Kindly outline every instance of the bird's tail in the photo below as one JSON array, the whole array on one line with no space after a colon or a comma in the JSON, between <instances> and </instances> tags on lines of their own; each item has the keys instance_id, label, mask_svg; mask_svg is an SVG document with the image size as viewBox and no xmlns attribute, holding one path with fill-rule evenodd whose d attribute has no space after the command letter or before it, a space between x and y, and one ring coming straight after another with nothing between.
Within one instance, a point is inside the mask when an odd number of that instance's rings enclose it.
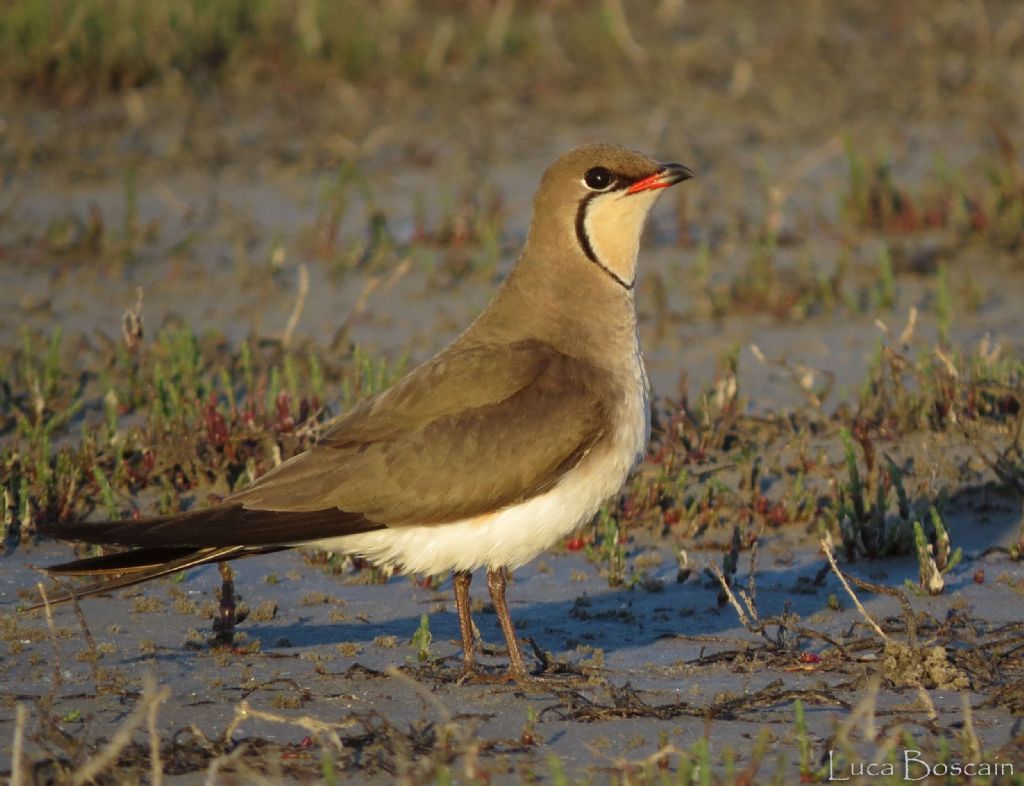
<instances>
[{"instance_id":1,"label":"bird's tail","mask_svg":"<svg viewBox=\"0 0 1024 786\"><path fill-rule=\"evenodd\" d=\"M99 581L79 587L72 587L61 580L62 590L54 595L47 594L45 599L22 610L29 611L41 608L47 604L53 605L88 597L135 585L205 564L230 560L261 553L280 550L285 547L254 548L242 546L197 549L177 548L142 548L115 554L82 559L47 567L45 572L56 577L89 576L103 576Z\"/></svg>"},{"instance_id":2,"label":"bird's tail","mask_svg":"<svg viewBox=\"0 0 1024 786\"><path fill-rule=\"evenodd\" d=\"M52 537L88 543L132 547L126 552L83 559L48 567L47 572L56 576L102 576L101 581L79 588L66 588L47 601L59 603L137 584L201 565L287 549L298 543L313 541L326 537L370 531L381 527L362 516L332 508L317 510L279 511L247 508L237 501L228 501L205 509L143 519L62 524L40 522L39 532ZM29 608L39 608L46 603L39 603Z\"/></svg>"}]
</instances>

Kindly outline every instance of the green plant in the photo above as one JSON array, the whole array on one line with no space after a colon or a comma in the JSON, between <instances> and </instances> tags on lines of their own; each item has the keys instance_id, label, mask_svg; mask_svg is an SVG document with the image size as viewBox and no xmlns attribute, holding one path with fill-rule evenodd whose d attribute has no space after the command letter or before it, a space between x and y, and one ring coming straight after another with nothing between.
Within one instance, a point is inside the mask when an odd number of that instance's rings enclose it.
<instances>
[{"instance_id":1,"label":"green plant","mask_svg":"<svg viewBox=\"0 0 1024 786\"><path fill-rule=\"evenodd\" d=\"M945 584L944 575L953 569L962 559L962 550L958 547L952 552L950 539L942 519L936 507L932 505L929 510L932 527L931 539L926 535L925 530L920 521L915 519L913 523L915 547L919 569L919 579L917 587L907 580L906 585L916 591L923 591L931 595L939 595L944 589Z\"/></svg>"},{"instance_id":2,"label":"green plant","mask_svg":"<svg viewBox=\"0 0 1024 786\"><path fill-rule=\"evenodd\" d=\"M419 626L410 639L410 643L416 650L416 657L419 662L425 662L429 660L430 655L429 648L432 641L432 636L429 624L429 615L422 614Z\"/></svg>"},{"instance_id":3,"label":"green plant","mask_svg":"<svg viewBox=\"0 0 1024 786\"><path fill-rule=\"evenodd\" d=\"M895 308L897 297L894 274L890 250L888 244L884 244L881 249L879 255L879 279L876 296L876 302L877 308L887 311L891 311Z\"/></svg>"},{"instance_id":4,"label":"green plant","mask_svg":"<svg viewBox=\"0 0 1024 786\"><path fill-rule=\"evenodd\" d=\"M848 558L867 557L875 558L907 552L912 528L909 502L903 483L902 473L892 460L885 457L885 469L877 468L877 459L872 443L862 434L860 442L866 459L867 477L862 477L851 432L844 427L839 431L843 446L848 479L838 484L836 507L841 536ZM896 493L896 510L890 514L890 492Z\"/></svg>"},{"instance_id":5,"label":"green plant","mask_svg":"<svg viewBox=\"0 0 1024 786\"><path fill-rule=\"evenodd\" d=\"M569 786L569 782L563 762L555 753L549 754L547 762L552 786Z\"/></svg>"},{"instance_id":6,"label":"green plant","mask_svg":"<svg viewBox=\"0 0 1024 786\"><path fill-rule=\"evenodd\" d=\"M587 559L596 564L603 564L606 568L609 587L621 586L625 583L626 565L625 548L623 544L624 539L618 518L613 514L607 505L601 507L595 522L593 543L588 543L586 547Z\"/></svg>"},{"instance_id":7,"label":"green plant","mask_svg":"<svg viewBox=\"0 0 1024 786\"><path fill-rule=\"evenodd\" d=\"M941 346L949 346L952 317L952 296L949 278L949 269L947 264L941 264L938 269L936 280L935 299L935 308L938 330L938 341Z\"/></svg>"}]
</instances>

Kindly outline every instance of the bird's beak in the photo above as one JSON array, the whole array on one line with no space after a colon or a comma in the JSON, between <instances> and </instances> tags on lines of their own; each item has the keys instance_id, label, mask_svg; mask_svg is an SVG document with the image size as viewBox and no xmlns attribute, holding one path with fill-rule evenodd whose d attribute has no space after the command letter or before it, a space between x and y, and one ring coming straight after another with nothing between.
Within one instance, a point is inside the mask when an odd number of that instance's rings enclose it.
<instances>
[{"instance_id":1,"label":"bird's beak","mask_svg":"<svg viewBox=\"0 0 1024 786\"><path fill-rule=\"evenodd\" d=\"M666 188L693 177L694 173L688 167L674 163L670 163L661 166L656 172L635 182L627 188L626 193L633 194L641 192Z\"/></svg>"}]
</instances>

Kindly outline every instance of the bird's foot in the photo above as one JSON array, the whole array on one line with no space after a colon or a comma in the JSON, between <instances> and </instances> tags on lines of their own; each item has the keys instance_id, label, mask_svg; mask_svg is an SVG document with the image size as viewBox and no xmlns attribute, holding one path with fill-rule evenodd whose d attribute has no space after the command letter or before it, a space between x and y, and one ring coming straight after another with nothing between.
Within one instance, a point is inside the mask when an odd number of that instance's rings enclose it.
<instances>
[{"instance_id":1,"label":"bird's foot","mask_svg":"<svg viewBox=\"0 0 1024 786\"><path fill-rule=\"evenodd\" d=\"M237 618L234 588L234 576L233 571L227 562L219 562L218 567L222 582L219 598L219 604L218 613L213 622L214 642L221 646L231 646L234 642L235 629Z\"/></svg>"}]
</instances>

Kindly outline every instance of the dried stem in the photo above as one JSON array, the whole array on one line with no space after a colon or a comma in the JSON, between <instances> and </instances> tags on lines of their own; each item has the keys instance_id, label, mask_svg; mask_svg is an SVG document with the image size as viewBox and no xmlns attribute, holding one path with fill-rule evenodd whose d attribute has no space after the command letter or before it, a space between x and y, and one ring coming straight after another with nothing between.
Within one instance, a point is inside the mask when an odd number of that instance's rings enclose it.
<instances>
[{"instance_id":1,"label":"dried stem","mask_svg":"<svg viewBox=\"0 0 1024 786\"><path fill-rule=\"evenodd\" d=\"M151 786L162 786L163 770L160 752L160 741L157 723L157 718L159 707L159 701L152 701L147 708L147 725L149 736L150 750ZM164 689L169 695L169 689Z\"/></svg>"},{"instance_id":2,"label":"dried stem","mask_svg":"<svg viewBox=\"0 0 1024 786\"><path fill-rule=\"evenodd\" d=\"M298 268L298 290L295 303L281 337L281 343L284 348L289 347L292 337L300 319L308 295L310 282L308 266L302 262Z\"/></svg>"},{"instance_id":3,"label":"dried stem","mask_svg":"<svg viewBox=\"0 0 1024 786\"><path fill-rule=\"evenodd\" d=\"M118 729L107 745L95 756L76 771L72 779L73 786L81 786L92 781L102 772L117 760L123 750L128 746L134 733L151 713L151 707L156 707L169 697L170 689L165 686L158 689L155 679L151 675L147 675L141 700L126 720Z\"/></svg>"},{"instance_id":4,"label":"dried stem","mask_svg":"<svg viewBox=\"0 0 1024 786\"><path fill-rule=\"evenodd\" d=\"M96 691L100 690L101 677L99 666L100 655L88 625L77 596L73 589L59 576L50 576L60 584L71 602L77 620L81 628L84 637L89 655L89 661Z\"/></svg>"},{"instance_id":5,"label":"dried stem","mask_svg":"<svg viewBox=\"0 0 1024 786\"><path fill-rule=\"evenodd\" d=\"M50 635L51 643L54 655L54 677L52 693L55 693L58 688L62 683L63 677L63 668L57 639L57 635L52 613L50 602L43 583L37 581L37 589L43 601L45 616Z\"/></svg>"},{"instance_id":6,"label":"dried stem","mask_svg":"<svg viewBox=\"0 0 1024 786\"><path fill-rule=\"evenodd\" d=\"M298 726L318 736L325 735L338 750L344 750L344 746L337 733L336 729L354 725L355 721L351 719L344 724L330 724L309 716L302 716L295 718L291 718L252 708L247 701L243 700L236 706L234 716L223 734L223 741L229 742L234 733L245 720L254 719Z\"/></svg>"},{"instance_id":7,"label":"dried stem","mask_svg":"<svg viewBox=\"0 0 1024 786\"><path fill-rule=\"evenodd\" d=\"M864 740L874 740L876 736L876 731L874 723L876 712L877 699L881 683L881 679L876 675L869 679L862 699L846 717L839 726L835 734L835 741L844 745L850 745L849 735L859 720L863 719L864 726L863 730Z\"/></svg>"},{"instance_id":8,"label":"dried stem","mask_svg":"<svg viewBox=\"0 0 1024 786\"><path fill-rule=\"evenodd\" d=\"M837 564L830 545L825 539L820 541L821 550L822 548L833 572L837 575L843 587L855 605L857 609L869 625L882 640L887 642L891 640L867 611L853 591L846 579L845 575L839 568Z\"/></svg>"},{"instance_id":9,"label":"dried stem","mask_svg":"<svg viewBox=\"0 0 1024 786\"><path fill-rule=\"evenodd\" d=\"M27 712L24 704L18 703L15 707L15 727L12 745L12 765L10 781L11 786L26 786L27 782L23 768L23 753L24 731L26 723Z\"/></svg>"},{"instance_id":10,"label":"dried stem","mask_svg":"<svg viewBox=\"0 0 1024 786\"><path fill-rule=\"evenodd\" d=\"M968 754L967 761L980 761L982 754L981 744L978 738L974 724L972 711L969 694L965 692L961 694L964 721L962 734L964 741L964 747Z\"/></svg>"},{"instance_id":11,"label":"dried stem","mask_svg":"<svg viewBox=\"0 0 1024 786\"><path fill-rule=\"evenodd\" d=\"M742 607L729 586L720 568L714 562L710 562L709 567L719 581L728 600L737 612L741 623L748 631L760 633L762 630L754 625ZM752 609L750 613L754 613Z\"/></svg>"},{"instance_id":12,"label":"dried stem","mask_svg":"<svg viewBox=\"0 0 1024 786\"><path fill-rule=\"evenodd\" d=\"M217 777L220 771L224 766L234 764L237 759L241 758L247 749L247 744L240 744L228 753L218 756L211 760L206 772L204 780L204 786L216 786L222 781Z\"/></svg>"}]
</instances>

